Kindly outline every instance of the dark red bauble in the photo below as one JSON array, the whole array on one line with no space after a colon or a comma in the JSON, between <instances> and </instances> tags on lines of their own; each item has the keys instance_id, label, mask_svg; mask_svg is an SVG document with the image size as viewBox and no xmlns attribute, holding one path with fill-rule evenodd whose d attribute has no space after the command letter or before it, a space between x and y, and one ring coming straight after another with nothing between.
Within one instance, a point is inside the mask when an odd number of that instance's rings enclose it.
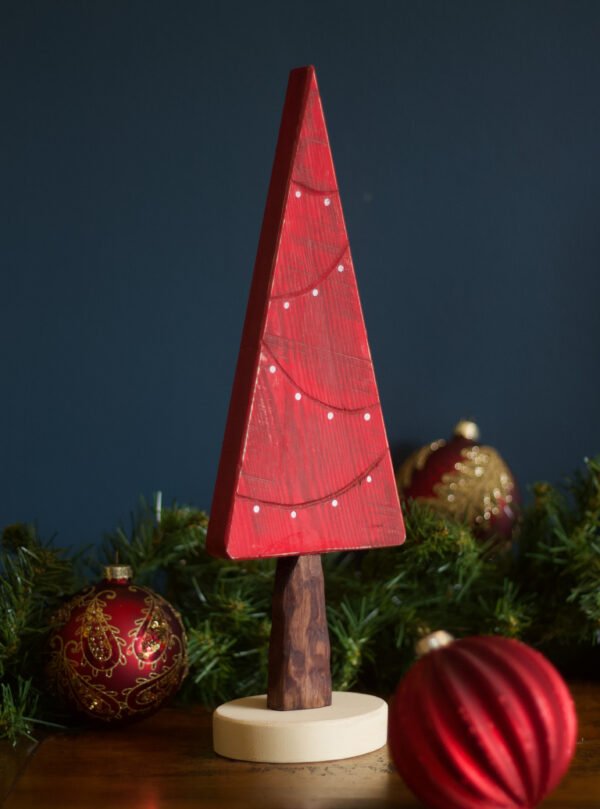
<instances>
[{"instance_id":1,"label":"dark red bauble","mask_svg":"<svg viewBox=\"0 0 600 809\"><path fill-rule=\"evenodd\" d=\"M462 420L457 424L453 438L447 442L441 439L425 446L413 453L400 467L397 473L397 481L400 493L404 497L427 503L433 508L456 519L466 522L480 538L485 539L495 536L505 540L510 539L518 517L520 497L512 472L494 448L479 444L479 429L474 422Z\"/></svg>"},{"instance_id":2,"label":"dark red bauble","mask_svg":"<svg viewBox=\"0 0 600 809\"><path fill-rule=\"evenodd\" d=\"M559 783L569 766L575 750L577 721L572 698L562 678L545 657L523 643L500 637L475 637L454 641L447 633L437 632L420 642L429 650L411 669L399 685L390 710L390 745L393 758L402 778L419 799L432 809L532 809Z\"/></svg>"},{"instance_id":3,"label":"dark red bauble","mask_svg":"<svg viewBox=\"0 0 600 809\"><path fill-rule=\"evenodd\" d=\"M147 716L154 712L170 697L175 694L187 672L187 647L185 633L180 616L166 600L148 588L131 584L131 569L126 566L106 567L103 581L78 593L56 613L52 620L53 628L49 641L49 658L47 673L51 689L61 697L73 711L87 719L114 724Z\"/></svg>"}]
</instances>

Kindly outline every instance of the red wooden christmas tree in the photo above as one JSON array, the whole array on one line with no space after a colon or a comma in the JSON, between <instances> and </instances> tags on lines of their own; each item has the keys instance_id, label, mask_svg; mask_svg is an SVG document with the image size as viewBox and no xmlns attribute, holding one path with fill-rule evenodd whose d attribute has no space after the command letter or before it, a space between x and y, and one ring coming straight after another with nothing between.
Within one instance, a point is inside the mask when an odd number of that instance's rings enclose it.
<instances>
[{"instance_id":1,"label":"red wooden christmas tree","mask_svg":"<svg viewBox=\"0 0 600 809\"><path fill-rule=\"evenodd\" d=\"M291 71L253 278L206 542L211 553L232 558L286 557L278 560L273 602L267 707L278 710L325 707L332 703L329 645L320 552L400 544L404 539L404 529L333 164L314 69L309 67Z\"/></svg>"},{"instance_id":2,"label":"red wooden christmas tree","mask_svg":"<svg viewBox=\"0 0 600 809\"><path fill-rule=\"evenodd\" d=\"M404 528L331 153L314 68L295 69L290 76L252 284L211 513L207 550L216 555L239 559L307 554L402 544Z\"/></svg>"}]
</instances>

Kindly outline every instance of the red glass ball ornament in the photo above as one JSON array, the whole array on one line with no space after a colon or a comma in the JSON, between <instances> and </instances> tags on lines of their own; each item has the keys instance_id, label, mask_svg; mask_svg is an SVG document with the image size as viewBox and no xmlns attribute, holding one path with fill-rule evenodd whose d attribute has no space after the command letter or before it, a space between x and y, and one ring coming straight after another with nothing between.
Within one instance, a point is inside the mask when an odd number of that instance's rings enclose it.
<instances>
[{"instance_id":1,"label":"red glass ball ornament","mask_svg":"<svg viewBox=\"0 0 600 809\"><path fill-rule=\"evenodd\" d=\"M401 496L429 504L432 508L468 524L480 538L485 539L495 536L508 541L516 524L520 505L520 496L513 474L495 449L479 444L479 429L473 421L463 420L456 425L453 438L449 441L437 440L417 450L398 468L397 481Z\"/></svg>"},{"instance_id":2,"label":"red glass ball ornament","mask_svg":"<svg viewBox=\"0 0 600 809\"><path fill-rule=\"evenodd\" d=\"M523 643L502 637L473 637L455 641L446 632L435 632L419 643L426 653L410 670L398 687L390 711L390 748L397 768L404 781L420 800L433 809L529 809L536 806L558 783L567 770L575 750L577 721L572 698L562 678L545 657Z\"/></svg>"},{"instance_id":3,"label":"red glass ball ornament","mask_svg":"<svg viewBox=\"0 0 600 809\"><path fill-rule=\"evenodd\" d=\"M61 697L73 711L89 720L114 724L147 716L154 712L170 697L175 694L187 672L187 646L184 628L179 614L166 600L148 588L131 583L131 567L115 565L105 568L105 577L103 581L78 593L53 616L49 647L48 678L51 689Z\"/></svg>"}]
</instances>

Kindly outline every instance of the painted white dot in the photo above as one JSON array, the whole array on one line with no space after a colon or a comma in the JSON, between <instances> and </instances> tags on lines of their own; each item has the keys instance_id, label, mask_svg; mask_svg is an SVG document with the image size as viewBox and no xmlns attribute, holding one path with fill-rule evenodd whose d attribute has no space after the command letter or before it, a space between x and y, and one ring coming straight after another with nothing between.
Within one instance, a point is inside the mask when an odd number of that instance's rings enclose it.
<instances>
[{"instance_id":1,"label":"painted white dot","mask_svg":"<svg viewBox=\"0 0 600 809\"><path fill-rule=\"evenodd\" d=\"M334 508L338 506L338 501L337 499L333 499L331 503L332 507L334 507Z\"/></svg>"},{"instance_id":2,"label":"painted white dot","mask_svg":"<svg viewBox=\"0 0 600 809\"><path fill-rule=\"evenodd\" d=\"M296 511L292 511L290 515L292 519L295 519L297 517L297 513Z\"/></svg>"},{"instance_id":3,"label":"painted white dot","mask_svg":"<svg viewBox=\"0 0 600 809\"><path fill-rule=\"evenodd\" d=\"M369 474L366 478L367 483L371 483L372 481L372 476L370 475Z\"/></svg>"},{"instance_id":4,"label":"painted white dot","mask_svg":"<svg viewBox=\"0 0 600 809\"><path fill-rule=\"evenodd\" d=\"M368 413L365 413L363 417L365 421L370 421L371 417L371 414L367 412Z\"/></svg>"},{"instance_id":5,"label":"painted white dot","mask_svg":"<svg viewBox=\"0 0 600 809\"><path fill-rule=\"evenodd\" d=\"M340 264L337 268L338 272L343 273L345 268L344 265Z\"/></svg>"},{"instance_id":6,"label":"painted white dot","mask_svg":"<svg viewBox=\"0 0 600 809\"><path fill-rule=\"evenodd\" d=\"M297 198L301 198L302 194L300 190L296 190L295 193L295 197Z\"/></svg>"},{"instance_id":7,"label":"painted white dot","mask_svg":"<svg viewBox=\"0 0 600 809\"><path fill-rule=\"evenodd\" d=\"M300 392L296 392L294 398L298 401L300 401L302 399L302 395Z\"/></svg>"},{"instance_id":8,"label":"painted white dot","mask_svg":"<svg viewBox=\"0 0 600 809\"><path fill-rule=\"evenodd\" d=\"M253 508L253 512L257 514L260 512L260 506L258 505L254 505Z\"/></svg>"},{"instance_id":9,"label":"painted white dot","mask_svg":"<svg viewBox=\"0 0 600 809\"><path fill-rule=\"evenodd\" d=\"M315 288L312 290L312 294L315 298L316 297L319 295L319 290Z\"/></svg>"},{"instance_id":10,"label":"painted white dot","mask_svg":"<svg viewBox=\"0 0 600 809\"><path fill-rule=\"evenodd\" d=\"M289 301L285 301L283 304L283 308L287 310L290 308L290 303Z\"/></svg>"},{"instance_id":11,"label":"painted white dot","mask_svg":"<svg viewBox=\"0 0 600 809\"><path fill-rule=\"evenodd\" d=\"M324 205L326 206L330 206L331 204L331 199L328 197L327 196L324 200Z\"/></svg>"},{"instance_id":12,"label":"painted white dot","mask_svg":"<svg viewBox=\"0 0 600 809\"><path fill-rule=\"evenodd\" d=\"M334 413L330 411L330 412L327 413L327 419L331 421L334 417Z\"/></svg>"},{"instance_id":13,"label":"painted white dot","mask_svg":"<svg viewBox=\"0 0 600 809\"><path fill-rule=\"evenodd\" d=\"M269 372L273 374L274 373L276 372L276 367L275 365L271 365L269 368Z\"/></svg>"}]
</instances>

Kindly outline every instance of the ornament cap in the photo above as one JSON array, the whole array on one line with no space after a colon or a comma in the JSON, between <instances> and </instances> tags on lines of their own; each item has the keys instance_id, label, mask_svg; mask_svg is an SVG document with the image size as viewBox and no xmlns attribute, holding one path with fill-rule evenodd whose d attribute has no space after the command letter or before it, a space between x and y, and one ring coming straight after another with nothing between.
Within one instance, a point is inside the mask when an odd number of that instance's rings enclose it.
<instances>
[{"instance_id":1,"label":"ornament cap","mask_svg":"<svg viewBox=\"0 0 600 809\"><path fill-rule=\"evenodd\" d=\"M118 564L114 564L110 565L106 565L103 570L104 579L108 581L128 581L132 579L133 573L131 566Z\"/></svg>"},{"instance_id":2,"label":"ornament cap","mask_svg":"<svg viewBox=\"0 0 600 809\"><path fill-rule=\"evenodd\" d=\"M454 642L454 637L447 632L442 630L438 630L422 638L416 643L415 648L418 657L422 657L429 652L442 648L449 645Z\"/></svg>"},{"instance_id":3,"label":"ornament cap","mask_svg":"<svg viewBox=\"0 0 600 809\"><path fill-rule=\"evenodd\" d=\"M480 436L479 426L472 420L466 419L461 419L456 425L454 429L454 435L468 440L477 441Z\"/></svg>"}]
</instances>

